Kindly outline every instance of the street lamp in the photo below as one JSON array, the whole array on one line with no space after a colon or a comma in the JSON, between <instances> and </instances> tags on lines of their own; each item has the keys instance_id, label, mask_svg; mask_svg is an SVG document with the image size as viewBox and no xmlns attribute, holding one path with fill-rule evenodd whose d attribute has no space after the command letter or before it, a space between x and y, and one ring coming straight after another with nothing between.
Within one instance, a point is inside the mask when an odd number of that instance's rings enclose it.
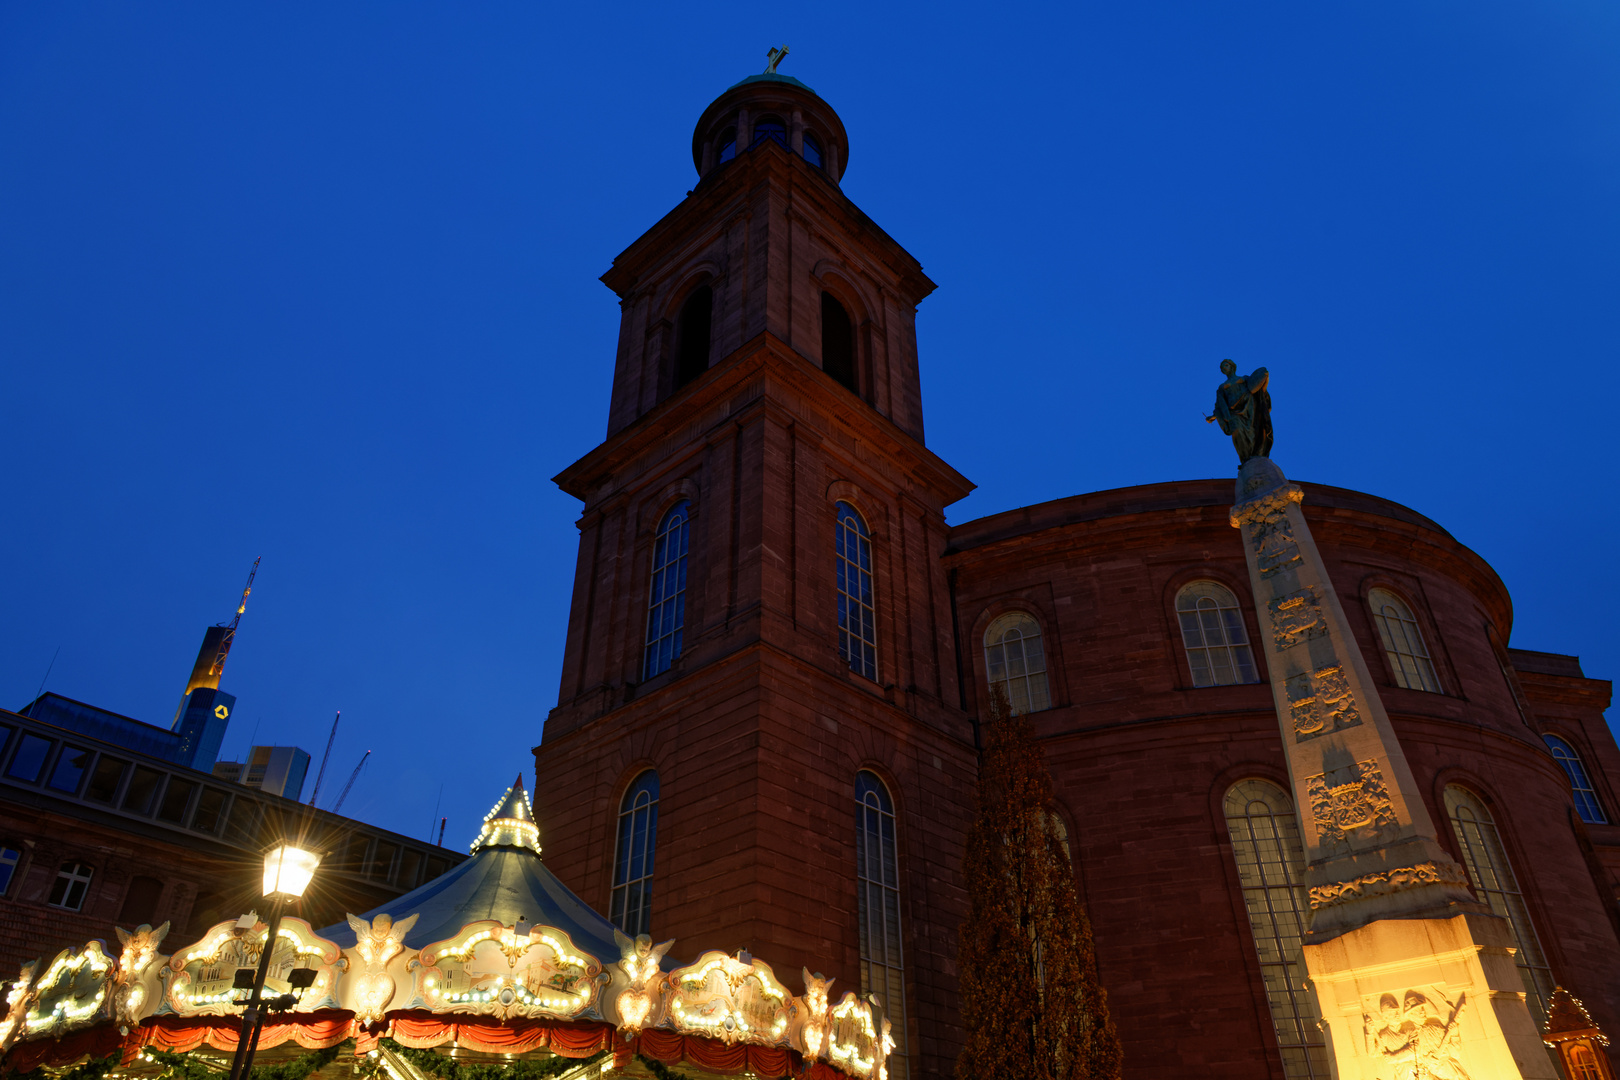
<instances>
[{"instance_id":1,"label":"street lamp","mask_svg":"<svg viewBox=\"0 0 1620 1080\"><path fill-rule=\"evenodd\" d=\"M268 852L264 857L263 892L272 902L266 938L244 1013L229 1080L242 1080L249 1072L262 1027L264 1014L261 999L275 945L284 906L287 900L301 897L320 862L319 854L284 842Z\"/></svg>"}]
</instances>

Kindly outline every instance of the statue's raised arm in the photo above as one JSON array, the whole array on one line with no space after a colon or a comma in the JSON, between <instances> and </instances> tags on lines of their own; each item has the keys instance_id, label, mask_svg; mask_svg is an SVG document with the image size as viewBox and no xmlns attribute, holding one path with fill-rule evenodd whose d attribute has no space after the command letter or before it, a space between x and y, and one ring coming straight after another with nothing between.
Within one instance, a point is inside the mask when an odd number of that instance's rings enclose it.
<instances>
[{"instance_id":1,"label":"statue's raised arm","mask_svg":"<svg viewBox=\"0 0 1620 1080\"><path fill-rule=\"evenodd\" d=\"M1221 362L1221 370L1228 378L1218 387L1212 420L1219 423L1222 431L1231 437L1241 463L1256 457L1268 457L1272 445L1273 435L1270 413L1269 372L1262 366L1246 377L1238 376L1235 362L1227 358Z\"/></svg>"}]
</instances>

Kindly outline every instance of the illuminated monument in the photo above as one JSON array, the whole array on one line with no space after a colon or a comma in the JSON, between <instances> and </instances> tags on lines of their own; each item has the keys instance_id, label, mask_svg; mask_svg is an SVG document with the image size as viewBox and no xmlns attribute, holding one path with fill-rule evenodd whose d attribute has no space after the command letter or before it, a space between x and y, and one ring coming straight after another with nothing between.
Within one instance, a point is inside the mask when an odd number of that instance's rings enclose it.
<instances>
[{"instance_id":1,"label":"illuminated monument","mask_svg":"<svg viewBox=\"0 0 1620 1080\"><path fill-rule=\"evenodd\" d=\"M1392 1075L1488 1078L1555 1078L1514 962L1512 928L1469 893L1467 872L1443 849L1412 772L1300 507L1305 493L1268 458L1272 436L1267 371L1240 378L1228 359L1214 412L1242 458L1230 524L1241 530L1270 676L1305 854L1310 920L1303 951L1340 1079L1385 1080Z\"/></svg>"}]
</instances>

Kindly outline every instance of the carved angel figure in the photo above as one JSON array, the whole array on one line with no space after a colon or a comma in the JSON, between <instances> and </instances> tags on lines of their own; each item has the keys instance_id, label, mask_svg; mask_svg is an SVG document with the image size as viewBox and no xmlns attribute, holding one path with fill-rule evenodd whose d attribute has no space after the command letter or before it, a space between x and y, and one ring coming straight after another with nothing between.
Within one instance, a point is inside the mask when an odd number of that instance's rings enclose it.
<instances>
[{"instance_id":1,"label":"carved angel figure","mask_svg":"<svg viewBox=\"0 0 1620 1080\"><path fill-rule=\"evenodd\" d=\"M7 1013L0 1020L0 1053L4 1052L22 1030L26 1013L35 996L33 984L39 963L37 959L22 964L18 979L10 984L5 1001Z\"/></svg>"},{"instance_id":2,"label":"carved angel figure","mask_svg":"<svg viewBox=\"0 0 1620 1080\"><path fill-rule=\"evenodd\" d=\"M403 940L419 917L419 912L395 923L389 914L380 914L371 921L346 913L346 919L356 935L356 950L365 966L355 979L354 1006L357 1022L365 1026L377 1024L382 1020L384 1011L394 995L395 981L386 972L387 963L403 949Z\"/></svg>"},{"instance_id":3,"label":"carved angel figure","mask_svg":"<svg viewBox=\"0 0 1620 1080\"><path fill-rule=\"evenodd\" d=\"M1365 1017L1367 1029L1371 1034L1374 1051L1393 1067L1392 1080L1473 1080L1457 1058L1458 1022L1465 1003L1465 995L1449 1006L1449 1014L1443 1022L1432 1009L1428 997L1416 990L1407 990L1401 1002L1391 993L1381 994L1378 1018Z\"/></svg>"},{"instance_id":4,"label":"carved angel figure","mask_svg":"<svg viewBox=\"0 0 1620 1080\"><path fill-rule=\"evenodd\" d=\"M827 1012L830 1000L830 989L835 979L826 978L819 972L813 974L805 967L801 972L806 990L803 1000L806 1017L800 1033L800 1051L808 1059L813 1061L822 1058L828 1027Z\"/></svg>"},{"instance_id":5,"label":"carved angel figure","mask_svg":"<svg viewBox=\"0 0 1620 1080\"><path fill-rule=\"evenodd\" d=\"M132 1027L140 1021L144 1006L153 998L158 969L153 962L158 956L158 948L171 927L167 921L155 929L149 924L141 924L135 931L127 931L120 927L114 927L122 948L119 958L114 983L114 1020L124 1027Z\"/></svg>"},{"instance_id":6,"label":"carved angel figure","mask_svg":"<svg viewBox=\"0 0 1620 1080\"><path fill-rule=\"evenodd\" d=\"M642 934L633 939L615 928L615 941L621 951L619 966L630 980L630 986L619 994L615 1003L620 1019L620 1027L629 1032L640 1031L647 1021L660 989L662 959L674 943L674 938L655 945L649 935Z\"/></svg>"},{"instance_id":7,"label":"carved angel figure","mask_svg":"<svg viewBox=\"0 0 1620 1080\"><path fill-rule=\"evenodd\" d=\"M1404 1019L1411 1029L1415 1055L1413 1080L1472 1080L1455 1055L1458 1033L1458 1021L1465 1003L1465 994L1450 1009L1448 1018L1442 1021L1432 1010L1425 995L1410 989L1404 996Z\"/></svg>"}]
</instances>

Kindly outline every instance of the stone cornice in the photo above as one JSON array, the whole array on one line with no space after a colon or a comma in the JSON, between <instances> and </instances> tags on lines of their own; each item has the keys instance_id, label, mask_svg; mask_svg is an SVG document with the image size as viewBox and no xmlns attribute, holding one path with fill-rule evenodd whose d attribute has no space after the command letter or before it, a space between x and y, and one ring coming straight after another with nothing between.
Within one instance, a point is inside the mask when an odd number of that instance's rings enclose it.
<instances>
[{"instance_id":1,"label":"stone cornice","mask_svg":"<svg viewBox=\"0 0 1620 1080\"><path fill-rule=\"evenodd\" d=\"M962 567L1013 555L1026 560L1035 552L1069 553L1093 548L1112 557L1118 553L1121 534L1138 533L1144 537L1143 552L1158 561L1165 521L1227 528L1232 507L1229 480L1185 480L1098 492L1037 504L952 527L945 558L947 567ZM1420 563L1447 574L1474 594L1504 631L1511 625L1511 601L1502 580L1484 559L1436 524L1398 504L1347 489L1304 483L1302 508L1321 545L1333 550L1334 562L1343 563L1338 549L1364 547L1368 552ZM1242 555L1236 544L1230 547L1230 558Z\"/></svg>"},{"instance_id":2,"label":"stone cornice","mask_svg":"<svg viewBox=\"0 0 1620 1080\"><path fill-rule=\"evenodd\" d=\"M561 489L593 506L604 489L613 489L615 478L637 461L664 448L664 444L733 423L738 413L764 399L774 406L786 404L770 391L772 381L809 407L795 409L787 405L796 422L810 422L823 433L841 426L853 440L871 445L874 455L890 461L938 495L941 507L966 496L975 486L916 439L832 381L798 353L769 334L761 334L707 374L607 440L553 478Z\"/></svg>"}]
</instances>

